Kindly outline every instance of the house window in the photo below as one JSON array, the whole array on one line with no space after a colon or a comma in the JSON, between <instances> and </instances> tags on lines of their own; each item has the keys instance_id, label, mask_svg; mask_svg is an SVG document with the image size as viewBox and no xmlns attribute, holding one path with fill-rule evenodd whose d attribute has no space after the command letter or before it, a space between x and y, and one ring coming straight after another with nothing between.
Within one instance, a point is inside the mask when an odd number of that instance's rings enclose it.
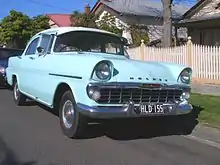
<instances>
[{"instance_id":1,"label":"house window","mask_svg":"<svg viewBox=\"0 0 220 165\"><path fill-rule=\"evenodd\" d=\"M214 33L213 38L213 45L218 46L220 46L220 29L216 29L212 32Z\"/></svg>"},{"instance_id":2,"label":"house window","mask_svg":"<svg viewBox=\"0 0 220 165\"><path fill-rule=\"evenodd\" d=\"M200 42L199 40L200 44L202 44L203 46L204 42L204 35L203 31L200 31L199 35L201 36L199 36Z\"/></svg>"},{"instance_id":3,"label":"house window","mask_svg":"<svg viewBox=\"0 0 220 165\"><path fill-rule=\"evenodd\" d=\"M201 30L200 33L200 44L204 45L215 46L220 46L220 29L216 29L218 28L214 29L209 29Z\"/></svg>"}]
</instances>

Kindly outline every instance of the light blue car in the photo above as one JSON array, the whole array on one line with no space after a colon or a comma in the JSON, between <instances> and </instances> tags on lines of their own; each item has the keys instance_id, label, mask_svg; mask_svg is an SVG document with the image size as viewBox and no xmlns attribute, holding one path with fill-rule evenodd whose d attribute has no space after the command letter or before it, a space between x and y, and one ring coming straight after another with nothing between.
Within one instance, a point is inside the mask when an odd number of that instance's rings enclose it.
<instances>
[{"instance_id":1,"label":"light blue car","mask_svg":"<svg viewBox=\"0 0 220 165\"><path fill-rule=\"evenodd\" d=\"M63 132L67 137L74 138L78 137L83 134L84 127L88 124L87 118L102 119L127 118L140 118L152 116L182 115L191 112L192 107L188 102L190 95L190 88L192 69L184 66L171 63L150 62L134 60L130 59L125 49L126 39L123 38L109 32L96 29L79 27L64 27L45 30L32 37L22 55L17 57L11 57L6 70L8 83L13 87L13 94L14 102L18 105L23 105L28 97L53 109L59 113L61 127Z\"/></svg>"}]
</instances>

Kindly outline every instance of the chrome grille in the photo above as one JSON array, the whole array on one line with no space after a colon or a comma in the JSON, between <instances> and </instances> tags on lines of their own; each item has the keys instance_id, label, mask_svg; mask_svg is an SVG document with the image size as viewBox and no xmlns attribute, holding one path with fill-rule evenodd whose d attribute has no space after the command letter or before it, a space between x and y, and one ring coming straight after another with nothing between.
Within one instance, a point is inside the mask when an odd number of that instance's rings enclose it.
<instances>
[{"instance_id":1,"label":"chrome grille","mask_svg":"<svg viewBox=\"0 0 220 165\"><path fill-rule=\"evenodd\" d=\"M125 103L129 100L135 101L134 102L135 104L144 103L150 103L159 102L163 102L163 103L176 101L180 100L180 97L182 93L182 90L180 89L149 89L129 88L101 88L100 91L101 97L97 102L101 104L120 104Z\"/></svg>"}]
</instances>

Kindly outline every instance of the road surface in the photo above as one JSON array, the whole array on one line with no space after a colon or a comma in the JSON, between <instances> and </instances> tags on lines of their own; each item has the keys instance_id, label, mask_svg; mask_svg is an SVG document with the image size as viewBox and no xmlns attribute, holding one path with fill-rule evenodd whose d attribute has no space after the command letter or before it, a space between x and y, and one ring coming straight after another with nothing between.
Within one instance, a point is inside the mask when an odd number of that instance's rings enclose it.
<instances>
[{"instance_id":1,"label":"road surface","mask_svg":"<svg viewBox=\"0 0 220 165\"><path fill-rule=\"evenodd\" d=\"M145 165L149 164L160 165L220 165L220 149L216 147L201 143L201 142L178 135L178 130L170 127L178 125L174 121L169 125L165 125L164 122L160 122L155 120L148 123L140 123L134 128L126 122L119 127L107 127L100 125L90 125L84 139L72 140L65 137L60 130L58 117L47 110L36 105L31 105L23 107L16 107L12 100L12 95L11 91L3 89L0 92L0 164L5 165L54 165L63 165L67 164L80 165Z\"/></svg>"}]
</instances>

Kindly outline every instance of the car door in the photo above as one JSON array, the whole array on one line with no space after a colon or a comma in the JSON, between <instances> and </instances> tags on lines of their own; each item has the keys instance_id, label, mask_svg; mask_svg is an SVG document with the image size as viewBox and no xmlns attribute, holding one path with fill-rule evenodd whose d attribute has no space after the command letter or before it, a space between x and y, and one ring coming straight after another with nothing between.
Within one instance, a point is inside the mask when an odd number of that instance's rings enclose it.
<instances>
[{"instance_id":1,"label":"car door","mask_svg":"<svg viewBox=\"0 0 220 165\"><path fill-rule=\"evenodd\" d=\"M51 53L51 49L54 37L54 35L52 34L41 34L40 37L40 41L38 47L39 48L40 47L43 51L41 52L37 52L36 56L32 59L29 59L31 65L32 77L32 88L31 95L35 97L38 100L44 103L45 102L46 104L47 100L47 92L49 89L49 79L48 81L49 76L48 71L51 65L50 64Z\"/></svg>"},{"instance_id":2,"label":"car door","mask_svg":"<svg viewBox=\"0 0 220 165\"><path fill-rule=\"evenodd\" d=\"M37 55L36 51L40 40L40 36L36 36L30 41L23 53L21 57L20 58L21 64L21 68L19 72L19 87L21 91L29 95L32 95L33 93L34 87L33 89L34 76L32 64L32 60L36 58L37 56Z\"/></svg>"}]
</instances>

